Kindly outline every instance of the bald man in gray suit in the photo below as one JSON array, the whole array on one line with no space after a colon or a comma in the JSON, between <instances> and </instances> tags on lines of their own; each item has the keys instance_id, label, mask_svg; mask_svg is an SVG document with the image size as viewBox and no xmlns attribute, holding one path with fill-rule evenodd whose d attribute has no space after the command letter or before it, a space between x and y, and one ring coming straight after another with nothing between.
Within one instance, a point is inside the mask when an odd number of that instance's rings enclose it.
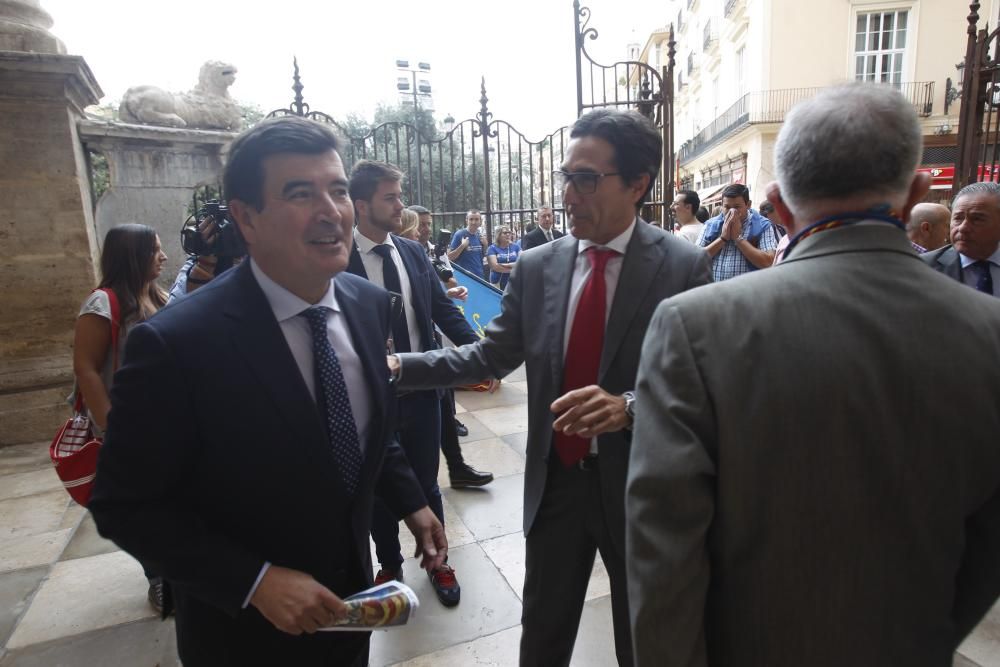
<instances>
[{"instance_id":1,"label":"bald man in gray suit","mask_svg":"<svg viewBox=\"0 0 1000 667\"><path fill-rule=\"evenodd\" d=\"M784 122L775 149L777 181L766 191L794 238L781 265L676 296L659 305L645 339L637 385L637 408L626 496L629 593L637 664L670 667L717 665L748 667L951 666L953 651L1000 595L1000 302L931 270L914 254L904 230L908 212L929 188L928 176L914 173L921 154L921 130L911 104L890 87L856 84L829 89L795 107Z\"/></svg>"}]
</instances>

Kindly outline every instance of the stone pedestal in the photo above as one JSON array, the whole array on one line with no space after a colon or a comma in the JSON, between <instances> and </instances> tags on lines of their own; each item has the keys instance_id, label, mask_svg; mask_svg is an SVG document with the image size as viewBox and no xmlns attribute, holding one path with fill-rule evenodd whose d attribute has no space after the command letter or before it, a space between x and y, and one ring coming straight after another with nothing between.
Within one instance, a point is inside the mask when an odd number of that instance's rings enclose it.
<instances>
[{"instance_id":1,"label":"stone pedestal","mask_svg":"<svg viewBox=\"0 0 1000 667\"><path fill-rule=\"evenodd\" d=\"M72 379L70 355L75 316L84 297L95 284L96 231L94 226L86 159L75 125L85 106L97 103L103 94L88 66L81 57L50 54L0 51L0 190L0 286L0 376L0 446L50 438L66 412L57 397L66 395ZM26 7L38 3L12 3ZM5 33L0 29L0 44Z\"/></svg>"},{"instance_id":2,"label":"stone pedestal","mask_svg":"<svg viewBox=\"0 0 1000 667\"><path fill-rule=\"evenodd\" d=\"M188 214L195 188L206 185L217 186L221 181L223 148L235 135L227 132L179 129L164 127L84 120L78 123L80 138L87 149L102 153L108 160L110 185L97 203L95 221L98 238L102 239L110 227L131 222L146 224L156 230L168 259L161 275L161 283L166 287L170 286L185 258L180 242L180 230Z\"/></svg>"},{"instance_id":3,"label":"stone pedestal","mask_svg":"<svg viewBox=\"0 0 1000 667\"><path fill-rule=\"evenodd\" d=\"M61 41L48 31L53 22L51 17L41 6L39 0L0 0L0 51L10 51L40 53L65 54L65 48Z\"/></svg>"}]
</instances>

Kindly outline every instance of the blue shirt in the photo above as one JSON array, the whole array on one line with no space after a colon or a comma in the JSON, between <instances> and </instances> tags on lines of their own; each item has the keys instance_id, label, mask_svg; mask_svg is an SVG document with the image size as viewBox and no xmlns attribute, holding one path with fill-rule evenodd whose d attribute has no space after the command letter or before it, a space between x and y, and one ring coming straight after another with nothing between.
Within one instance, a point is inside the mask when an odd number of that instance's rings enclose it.
<instances>
[{"instance_id":1,"label":"blue shirt","mask_svg":"<svg viewBox=\"0 0 1000 667\"><path fill-rule=\"evenodd\" d=\"M755 266L745 257L734 242L726 242L721 250L712 260L713 281L717 282L756 270ZM762 251L777 251L778 235L771 222L753 209L748 209L747 219L743 223L740 238L745 239ZM707 221L698 240L698 246L706 247L720 236L724 220L724 213Z\"/></svg>"},{"instance_id":2,"label":"blue shirt","mask_svg":"<svg viewBox=\"0 0 1000 667\"><path fill-rule=\"evenodd\" d=\"M466 228L458 231L452 236L450 247L453 251L461 245L463 239L469 238L469 245L454 262L477 277L483 277L483 248L481 240L478 234L473 234Z\"/></svg>"},{"instance_id":3,"label":"blue shirt","mask_svg":"<svg viewBox=\"0 0 1000 667\"><path fill-rule=\"evenodd\" d=\"M521 251L521 247L516 243L509 243L506 248L501 248L494 244L490 245L487 252L488 257L491 255L496 256L496 262L503 264L515 262ZM505 289L509 279L509 273L500 273L491 271L489 280L490 284L499 285L500 289Z\"/></svg>"}]
</instances>

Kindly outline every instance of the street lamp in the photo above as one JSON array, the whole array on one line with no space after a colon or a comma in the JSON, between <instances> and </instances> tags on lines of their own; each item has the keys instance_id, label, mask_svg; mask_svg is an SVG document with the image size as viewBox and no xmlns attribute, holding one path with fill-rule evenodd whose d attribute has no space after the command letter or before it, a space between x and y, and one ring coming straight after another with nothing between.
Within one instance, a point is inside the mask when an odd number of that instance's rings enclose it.
<instances>
[{"instance_id":1,"label":"street lamp","mask_svg":"<svg viewBox=\"0 0 1000 667\"><path fill-rule=\"evenodd\" d=\"M420 98L423 97L430 101L432 90L429 79L422 79L418 82L417 77L418 73L429 75L431 70L430 64L425 62L418 62L416 69L410 68L409 60L401 59L396 59L396 67L399 72L407 72L411 74L412 84L403 76L397 78L397 88L401 94L412 93L413 115L413 122L417 155L417 182L416 186L417 203L422 203L422 175L421 144L421 136L419 128L419 120Z\"/></svg>"},{"instance_id":2,"label":"street lamp","mask_svg":"<svg viewBox=\"0 0 1000 667\"><path fill-rule=\"evenodd\" d=\"M455 126L455 120L450 113L443 119L442 124L446 135L451 132L452 132Z\"/></svg>"}]
</instances>

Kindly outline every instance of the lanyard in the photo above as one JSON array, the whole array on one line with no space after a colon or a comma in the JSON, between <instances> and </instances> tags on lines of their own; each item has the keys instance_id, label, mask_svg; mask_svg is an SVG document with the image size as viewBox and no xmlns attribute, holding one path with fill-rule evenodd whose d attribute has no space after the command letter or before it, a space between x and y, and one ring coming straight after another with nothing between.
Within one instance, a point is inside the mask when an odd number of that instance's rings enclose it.
<instances>
[{"instance_id":1,"label":"lanyard","mask_svg":"<svg viewBox=\"0 0 1000 667\"><path fill-rule=\"evenodd\" d=\"M895 212L886 206L865 211L844 213L821 219L805 228L792 239L785 250L783 257L788 258L793 248L802 240L814 234L831 229L847 226L867 221L876 221L893 225L905 232L906 226Z\"/></svg>"}]
</instances>

